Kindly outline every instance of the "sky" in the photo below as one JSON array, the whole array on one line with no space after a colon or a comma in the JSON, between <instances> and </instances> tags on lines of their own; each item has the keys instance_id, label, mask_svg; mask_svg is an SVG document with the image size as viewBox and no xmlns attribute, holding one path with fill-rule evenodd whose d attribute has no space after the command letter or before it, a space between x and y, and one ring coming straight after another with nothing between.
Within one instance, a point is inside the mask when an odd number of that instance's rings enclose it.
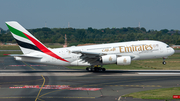
<instances>
[{"instance_id":1,"label":"sky","mask_svg":"<svg viewBox=\"0 0 180 101\"><path fill-rule=\"evenodd\" d=\"M40 28L45 27L45 22L47 27L52 28L67 28L69 23L70 27L75 28L82 28L86 29L90 27L98 29L105 28L111 28L134 27L138 27L140 21L140 27L144 27L147 30L157 30L166 29L170 30L172 29L176 30L180 30L180 0L0 0L0 27L6 30L9 28L5 25L5 21L17 21L23 26L28 29Z\"/></svg>"}]
</instances>

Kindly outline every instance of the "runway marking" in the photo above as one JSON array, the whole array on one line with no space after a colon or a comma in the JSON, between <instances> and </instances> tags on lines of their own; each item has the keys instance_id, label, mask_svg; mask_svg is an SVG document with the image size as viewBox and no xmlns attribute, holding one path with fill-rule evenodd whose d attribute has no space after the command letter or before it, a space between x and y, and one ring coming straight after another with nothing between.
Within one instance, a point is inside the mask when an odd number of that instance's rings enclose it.
<instances>
[{"instance_id":1,"label":"runway marking","mask_svg":"<svg viewBox=\"0 0 180 101\"><path fill-rule=\"evenodd\" d=\"M22 62L29 67L34 70L37 70L31 67L31 66L27 64L23 61Z\"/></svg>"},{"instance_id":2,"label":"runway marking","mask_svg":"<svg viewBox=\"0 0 180 101\"><path fill-rule=\"evenodd\" d=\"M29 66L27 65L8 65L13 67L20 66ZM47 66L45 65L28 65L31 66Z\"/></svg>"},{"instance_id":3,"label":"runway marking","mask_svg":"<svg viewBox=\"0 0 180 101\"><path fill-rule=\"evenodd\" d=\"M61 89L62 91L62 89L77 90L90 90L93 91L101 89L99 88L81 88L84 86L95 86L95 85L43 85L46 87L41 87L43 89ZM106 86L114 86L129 87L163 87L160 85L103 85ZM19 87L24 88L40 88L39 86L41 85L14 85L14 87L9 87L11 88L15 88ZM77 88L69 87L70 86L79 86ZM53 87L48 87L48 86L52 86ZM97 85L96 86L100 86L101 85ZM63 87L60 87L61 86ZM79 87L80 86L82 87Z\"/></svg>"},{"instance_id":4,"label":"runway marking","mask_svg":"<svg viewBox=\"0 0 180 101\"><path fill-rule=\"evenodd\" d=\"M39 87L39 85L32 85L34 86L30 85L32 86L27 85L18 87L17 86L13 87L8 87L12 89L21 88L30 88L43 89L61 89L74 90L79 90L92 91L96 91L101 89L103 88L91 88L77 87L73 87L75 88L68 86L70 85L46 85L42 87Z\"/></svg>"},{"instance_id":5,"label":"runway marking","mask_svg":"<svg viewBox=\"0 0 180 101\"><path fill-rule=\"evenodd\" d=\"M76 99L74 98L79 99L95 99L96 97L41 97L41 101L42 99L43 98L51 98L49 99L56 98L62 98L67 99L65 98L72 99ZM21 98L37 98L35 97L0 97L0 99L8 99ZM38 99L39 101L39 98Z\"/></svg>"},{"instance_id":6,"label":"runway marking","mask_svg":"<svg viewBox=\"0 0 180 101\"><path fill-rule=\"evenodd\" d=\"M44 86L45 82L45 77L44 79L43 75L41 75L44 81L43 80L43 84L42 84L38 94L35 100L36 101L37 101L38 98L43 86Z\"/></svg>"},{"instance_id":7,"label":"runway marking","mask_svg":"<svg viewBox=\"0 0 180 101\"><path fill-rule=\"evenodd\" d=\"M165 74L169 75L172 74L176 75L179 74L180 76L180 73L137 73L140 74L153 74L151 75L157 74L155 75L159 74L160 75Z\"/></svg>"},{"instance_id":8,"label":"runway marking","mask_svg":"<svg viewBox=\"0 0 180 101\"><path fill-rule=\"evenodd\" d=\"M120 101L121 97L121 95L118 99L118 101Z\"/></svg>"},{"instance_id":9,"label":"runway marking","mask_svg":"<svg viewBox=\"0 0 180 101\"><path fill-rule=\"evenodd\" d=\"M107 86L115 86L128 87L163 87L159 85L104 85Z\"/></svg>"}]
</instances>

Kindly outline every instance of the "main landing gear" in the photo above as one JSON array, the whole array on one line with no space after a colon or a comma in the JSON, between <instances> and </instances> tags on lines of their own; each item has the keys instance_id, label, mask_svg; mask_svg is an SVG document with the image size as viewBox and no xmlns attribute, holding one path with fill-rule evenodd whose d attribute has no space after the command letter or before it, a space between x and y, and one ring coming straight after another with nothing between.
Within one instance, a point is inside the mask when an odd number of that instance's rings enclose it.
<instances>
[{"instance_id":1,"label":"main landing gear","mask_svg":"<svg viewBox=\"0 0 180 101\"><path fill-rule=\"evenodd\" d=\"M163 56L163 60L162 64L165 65L166 64L165 59Z\"/></svg>"},{"instance_id":2,"label":"main landing gear","mask_svg":"<svg viewBox=\"0 0 180 101\"><path fill-rule=\"evenodd\" d=\"M86 70L90 72L97 72L102 71L106 71L106 69L104 68L101 67L103 66L99 67L95 65L95 66L92 65L91 67L87 67Z\"/></svg>"}]
</instances>

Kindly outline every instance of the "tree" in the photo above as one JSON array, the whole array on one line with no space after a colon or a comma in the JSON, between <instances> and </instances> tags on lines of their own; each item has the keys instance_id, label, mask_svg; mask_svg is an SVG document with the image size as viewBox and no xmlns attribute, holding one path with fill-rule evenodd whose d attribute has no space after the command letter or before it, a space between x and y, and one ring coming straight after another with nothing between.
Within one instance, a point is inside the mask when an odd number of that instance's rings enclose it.
<instances>
[{"instance_id":1,"label":"tree","mask_svg":"<svg viewBox=\"0 0 180 101\"><path fill-rule=\"evenodd\" d=\"M170 31L167 29L164 29L160 30L163 34L168 33Z\"/></svg>"},{"instance_id":2,"label":"tree","mask_svg":"<svg viewBox=\"0 0 180 101\"><path fill-rule=\"evenodd\" d=\"M180 45L180 38L178 41L177 39L176 45Z\"/></svg>"}]
</instances>

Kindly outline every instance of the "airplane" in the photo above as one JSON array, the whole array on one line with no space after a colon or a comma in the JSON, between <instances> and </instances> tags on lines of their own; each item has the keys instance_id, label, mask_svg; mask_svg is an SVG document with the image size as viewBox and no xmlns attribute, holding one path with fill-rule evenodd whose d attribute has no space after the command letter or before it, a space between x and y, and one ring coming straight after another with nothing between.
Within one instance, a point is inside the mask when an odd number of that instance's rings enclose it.
<instances>
[{"instance_id":1,"label":"airplane","mask_svg":"<svg viewBox=\"0 0 180 101\"><path fill-rule=\"evenodd\" d=\"M11 33L15 39L20 48L23 53L24 54L14 56L15 60L29 62L46 64L53 65L74 66L90 66L85 69L88 71L107 71L105 70L107 69L103 68L103 65L111 64L124 65L130 65L132 60L152 59L155 58L163 58L163 62L161 62L165 65L166 64L165 59L166 58L171 55L175 52L173 48L172 48L168 45L160 41L150 40L135 41L123 42L114 43L102 44L83 46L74 46L63 48L56 48L54 49L48 48L23 27L17 22L15 21L7 21L9 22L5 22ZM102 67L97 67L100 66Z\"/></svg>"}]
</instances>

